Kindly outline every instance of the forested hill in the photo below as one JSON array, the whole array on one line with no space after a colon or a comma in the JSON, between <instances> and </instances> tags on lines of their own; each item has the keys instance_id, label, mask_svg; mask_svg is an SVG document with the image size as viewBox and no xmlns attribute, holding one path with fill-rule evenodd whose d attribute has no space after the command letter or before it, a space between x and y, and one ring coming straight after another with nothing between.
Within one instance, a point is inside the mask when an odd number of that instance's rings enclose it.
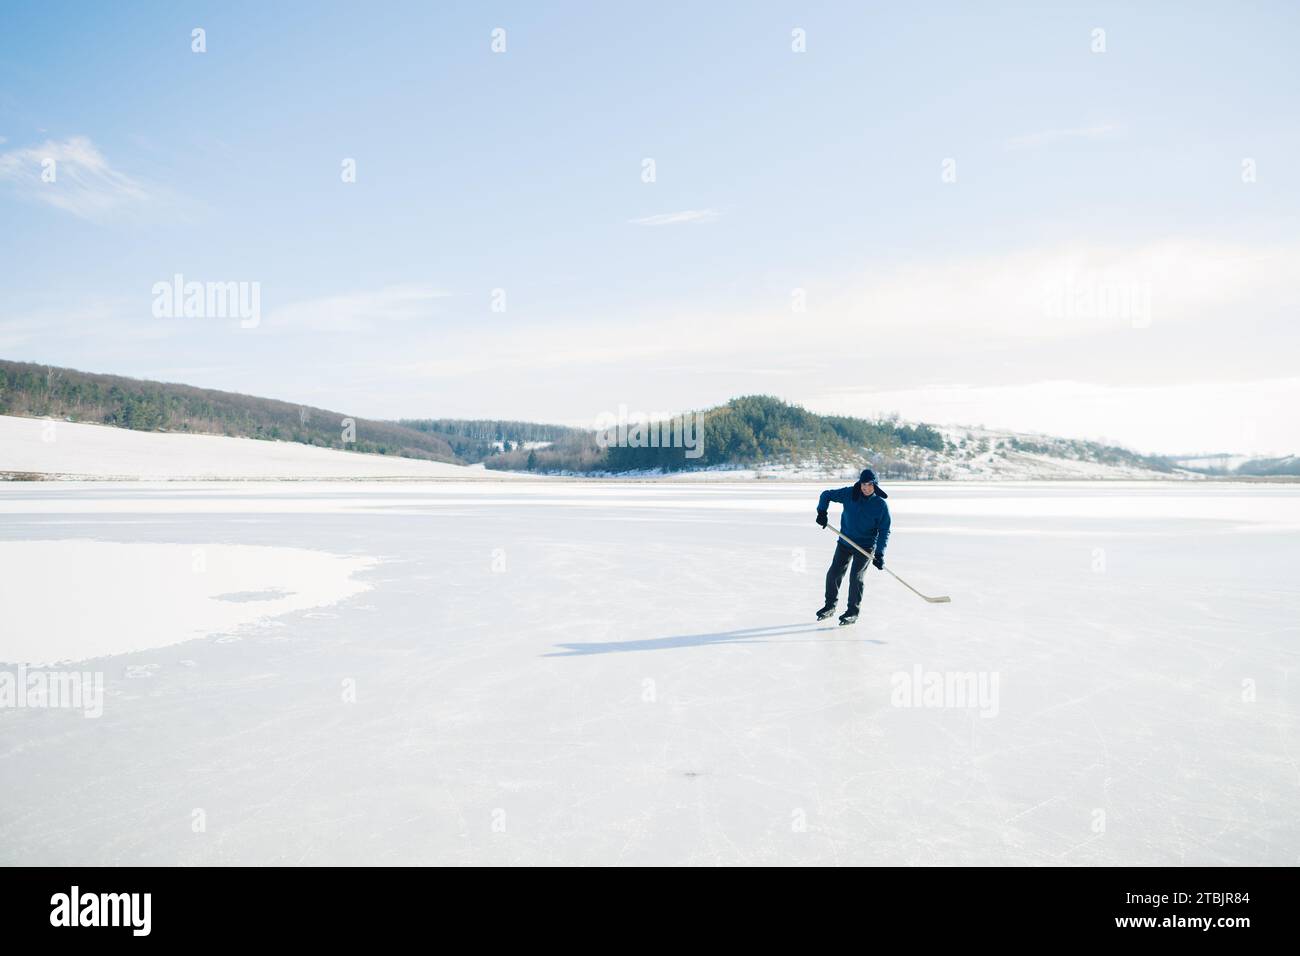
<instances>
[{"instance_id":1,"label":"forested hill","mask_svg":"<svg viewBox=\"0 0 1300 956\"><path fill-rule=\"evenodd\" d=\"M388 422L357 418L344 413L236 393L4 360L0 360L0 414L20 416L49 416L147 431L189 432L272 440L282 440L337 449L454 462L458 459L446 437ZM355 430L350 432L344 422L351 417Z\"/></svg>"},{"instance_id":2,"label":"forested hill","mask_svg":"<svg viewBox=\"0 0 1300 956\"><path fill-rule=\"evenodd\" d=\"M693 427L684 432L685 439L674 444L670 428L661 425L658 447L636 447L637 437L605 447L594 432L577 432L560 438L548 448L523 448L487 459L487 467L508 470L600 472L620 473L653 470L673 471L779 463L798 465L812 463L831 465L868 459L901 468L907 450L925 449L940 453L944 448L944 437L930 425L906 425L893 418L876 420L820 415L770 396L749 396L734 399L724 405L687 414L684 420ZM694 442L692 431L698 429L698 454L689 454L685 444Z\"/></svg>"}]
</instances>

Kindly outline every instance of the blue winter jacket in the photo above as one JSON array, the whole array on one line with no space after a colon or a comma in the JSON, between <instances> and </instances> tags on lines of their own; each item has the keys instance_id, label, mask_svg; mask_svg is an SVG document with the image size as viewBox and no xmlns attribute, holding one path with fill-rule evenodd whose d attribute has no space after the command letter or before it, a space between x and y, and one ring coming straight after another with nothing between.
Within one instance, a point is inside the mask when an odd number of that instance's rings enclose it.
<instances>
[{"instance_id":1,"label":"blue winter jacket","mask_svg":"<svg viewBox=\"0 0 1300 956\"><path fill-rule=\"evenodd\" d=\"M891 519L887 502L878 494L863 496L857 484L844 488L822 491L817 510L826 512L829 502L837 502L843 505L840 531L864 549L876 553L883 559L890 532Z\"/></svg>"}]
</instances>

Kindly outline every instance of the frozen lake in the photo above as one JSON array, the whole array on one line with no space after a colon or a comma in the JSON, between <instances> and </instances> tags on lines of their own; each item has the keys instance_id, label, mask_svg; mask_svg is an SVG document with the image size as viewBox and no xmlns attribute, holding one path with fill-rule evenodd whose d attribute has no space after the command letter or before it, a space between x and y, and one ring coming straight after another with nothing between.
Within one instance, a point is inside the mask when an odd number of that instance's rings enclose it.
<instances>
[{"instance_id":1,"label":"frozen lake","mask_svg":"<svg viewBox=\"0 0 1300 956\"><path fill-rule=\"evenodd\" d=\"M843 629L813 621L834 539L812 524L818 484L481 481L453 483L11 484L0 487L0 673L22 674L21 663L96 656L57 668L103 675L102 715L71 708L0 706L0 864L531 863L588 864L1295 864L1300 862L1300 678L1293 683L1300 605L1300 486L1191 483L887 484L894 523L888 565L922 591L952 595L951 605L926 605L889 577L871 570L860 624Z\"/></svg>"}]
</instances>

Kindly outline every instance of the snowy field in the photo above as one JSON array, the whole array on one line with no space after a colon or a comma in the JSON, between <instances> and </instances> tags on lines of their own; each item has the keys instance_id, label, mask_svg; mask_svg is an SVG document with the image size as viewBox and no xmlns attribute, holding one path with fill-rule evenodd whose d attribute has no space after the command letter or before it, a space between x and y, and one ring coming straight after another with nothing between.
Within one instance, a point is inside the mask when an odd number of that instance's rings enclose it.
<instances>
[{"instance_id":1,"label":"snowy field","mask_svg":"<svg viewBox=\"0 0 1300 956\"><path fill-rule=\"evenodd\" d=\"M10 484L0 487L0 678L12 674L0 721L0 864L544 864L1295 864L1300 861L1300 679L1292 681L1300 605L1300 486L1197 483L891 484L890 567L923 591L952 595L951 605L926 605L883 573L869 572L863 621L849 629L813 621L833 540L812 523L817 484L498 481L436 483ZM102 675L102 707L15 706L14 679L40 672L21 665L68 659L58 671Z\"/></svg>"},{"instance_id":2,"label":"snowy field","mask_svg":"<svg viewBox=\"0 0 1300 956\"><path fill-rule=\"evenodd\" d=\"M389 478L446 480L468 478L510 479L509 475L488 472L483 468L407 458L341 451L284 441L270 441L199 434L136 431L104 425L0 415L0 473L35 474L60 478L188 480L203 479L385 479Z\"/></svg>"}]
</instances>

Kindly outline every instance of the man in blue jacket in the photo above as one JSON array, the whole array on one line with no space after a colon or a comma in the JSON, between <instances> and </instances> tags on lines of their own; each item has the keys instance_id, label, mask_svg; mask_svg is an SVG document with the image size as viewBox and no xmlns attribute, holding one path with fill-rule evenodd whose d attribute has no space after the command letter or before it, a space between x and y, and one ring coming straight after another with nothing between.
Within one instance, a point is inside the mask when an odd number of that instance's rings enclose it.
<instances>
[{"instance_id":1,"label":"man in blue jacket","mask_svg":"<svg viewBox=\"0 0 1300 956\"><path fill-rule=\"evenodd\" d=\"M871 562L877 569L883 569L885 548L890 534L890 513L885 500L888 496L878 485L874 471L868 468L862 471L857 484L839 489L823 491L819 500L816 521L824 529L828 522L827 508L830 502L839 502L843 507L840 528L842 534L873 555ZM837 547L826 577L825 606L817 612L817 620L824 620L833 614L837 604L839 589L847 567L852 564L847 610L838 620L841 625L854 624L858 617L868 559L841 539L837 539Z\"/></svg>"}]
</instances>

